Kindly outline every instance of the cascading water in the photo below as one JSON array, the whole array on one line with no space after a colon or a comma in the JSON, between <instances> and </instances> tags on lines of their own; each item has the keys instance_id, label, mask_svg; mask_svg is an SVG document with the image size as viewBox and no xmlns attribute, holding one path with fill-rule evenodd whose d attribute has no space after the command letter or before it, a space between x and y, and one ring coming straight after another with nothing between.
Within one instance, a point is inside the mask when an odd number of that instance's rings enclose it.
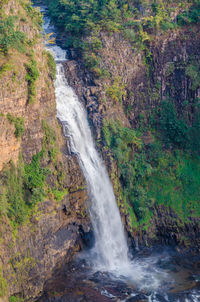
<instances>
[{"instance_id":1,"label":"cascading water","mask_svg":"<svg viewBox=\"0 0 200 302\"><path fill-rule=\"evenodd\" d=\"M94 250L96 253L97 259L97 263L108 270L113 270L118 269L123 265L127 265L129 262L127 254L128 250L120 215L116 203L111 183L104 165L95 148L90 129L88 123L86 113L83 107L74 93L71 87L69 87L66 81L62 64L57 62L57 75L55 83L55 88L57 107L57 115L59 119L67 129L67 132L70 137L70 143L72 151L77 154L77 156L87 182L91 202L90 213L95 235L95 245Z\"/></svg>"},{"instance_id":2,"label":"cascading water","mask_svg":"<svg viewBox=\"0 0 200 302\"><path fill-rule=\"evenodd\" d=\"M120 267L128 267L130 264L128 257L128 249L121 219L109 177L105 167L99 155L96 150L87 119L85 110L72 89L68 84L65 77L64 70L62 62L66 60L66 51L56 45L47 47L53 53L56 63L57 74L55 82L55 90L57 109L57 116L62 123L65 131L70 138L70 146L72 151L76 153L87 183L91 203L90 208L90 214L95 236L95 245L93 251L96 266L100 269L113 270L120 270ZM45 31L52 29L47 21Z\"/></svg>"},{"instance_id":3,"label":"cascading water","mask_svg":"<svg viewBox=\"0 0 200 302\"><path fill-rule=\"evenodd\" d=\"M144 288L148 287L157 288L160 282L166 275L152 265L155 260L150 259L145 262L141 263L137 261L130 261L128 254L128 249L122 222L115 198L110 180L104 164L95 147L90 128L87 119L87 115L84 108L78 99L72 88L68 84L65 76L63 64L66 59L66 51L57 45L49 44L47 48L53 55L56 62L56 71L55 90L57 109L57 116L63 125L64 131L70 138L70 148L72 152L76 154L85 177L87 184L90 197L90 214L95 236L95 245L90 254L90 258L96 270L108 271L112 272L117 276L123 276L135 282ZM54 27L50 25L49 19L45 17L44 29L46 33L50 33L54 31Z\"/></svg>"},{"instance_id":4,"label":"cascading water","mask_svg":"<svg viewBox=\"0 0 200 302\"><path fill-rule=\"evenodd\" d=\"M170 284L168 277L168 273L164 271L157 266L158 262L166 261L170 262L170 258L159 254L155 257L148 257L140 259L135 259L131 261L128 257L128 249L121 219L109 177L103 162L96 150L87 119L87 115L84 108L78 99L73 90L67 83L64 72L63 63L66 59L66 51L56 45L49 45L47 47L53 55L56 61L56 66L57 72L55 84L55 89L57 108L57 116L63 125L64 131L70 138L70 151L76 154L88 185L88 189L90 197L90 213L95 235L95 245L90 254L96 270L108 271L113 272L115 276L123 276L137 286L143 292L145 289L150 294L145 297L150 301L160 302L157 293L161 287L167 291L167 283ZM190 301L197 302L200 296L198 292L190 292L186 299L180 300L185 302ZM50 24L49 18L45 16L44 31L50 33L55 30ZM168 295L164 293L162 297L163 301L180 301L176 299L168 299ZM138 293L133 293L130 297L135 297Z\"/></svg>"}]
</instances>

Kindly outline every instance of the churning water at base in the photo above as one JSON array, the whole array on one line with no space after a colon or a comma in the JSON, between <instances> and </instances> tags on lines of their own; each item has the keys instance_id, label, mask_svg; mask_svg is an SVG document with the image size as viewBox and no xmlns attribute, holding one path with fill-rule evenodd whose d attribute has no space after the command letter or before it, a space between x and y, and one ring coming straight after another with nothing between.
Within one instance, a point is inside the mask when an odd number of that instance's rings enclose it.
<instances>
[{"instance_id":1,"label":"churning water at base","mask_svg":"<svg viewBox=\"0 0 200 302\"><path fill-rule=\"evenodd\" d=\"M87 184L91 203L89 209L92 223L95 235L95 246L89 254L96 271L110 272L113 279L116 277L116 281L119 277L124 281L132 282L138 289L152 292L148 297L148 301L155 301L160 302L156 297L160 287L164 288L170 284L168 272L160 268L157 264L163 257L149 257L138 259L130 260L128 256L128 249L120 214L118 209L110 180L104 164L96 150L87 119L87 115L84 108L78 99L72 88L67 83L62 62L66 61L66 51L56 45L49 44L48 49L53 55L56 61L56 67L57 73L55 83L55 89L57 108L57 116L63 125L64 133L69 137L70 151L76 154L85 177ZM49 18L45 16L44 31L47 33L53 32L54 28L50 24ZM198 301L198 295L193 296L190 300L185 299L180 301ZM176 301L174 300L168 300L166 295L166 301Z\"/></svg>"}]
</instances>

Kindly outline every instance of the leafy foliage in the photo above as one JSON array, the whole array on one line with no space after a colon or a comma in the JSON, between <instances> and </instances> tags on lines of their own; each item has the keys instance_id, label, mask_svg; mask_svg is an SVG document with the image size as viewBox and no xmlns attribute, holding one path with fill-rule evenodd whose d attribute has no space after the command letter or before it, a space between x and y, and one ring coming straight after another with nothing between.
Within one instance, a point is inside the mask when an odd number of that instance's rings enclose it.
<instances>
[{"instance_id":1,"label":"leafy foliage","mask_svg":"<svg viewBox=\"0 0 200 302\"><path fill-rule=\"evenodd\" d=\"M197 1L193 1L192 0L193 4L189 9L184 11L178 15L177 20L178 25L182 26L183 25L195 23L196 25L199 21L200 23L200 1L198 0Z\"/></svg>"},{"instance_id":2,"label":"leafy foliage","mask_svg":"<svg viewBox=\"0 0 200 302\"><path fill-rule=\"evenodd\" d=\"M20 31L15 28L15 23L16 17L10 16L6 17L5 19L5 17L0 20L0 52L1 52L6 55L8 52L8 50L13 48L19 51L20 52L25 52L27 39L25 33Z\"/></svg>"},{"instance_id":3,"label":"leafy foliage","mask_svg":"<svg viewBox=\"0 0 200 302\"><path fill-rule=\"evenodd\" d=\"M29 103L30 103L34 102L36 94L36 80L38 79L39 75L39 71L37 67L37 63L34 58L33 54L31 54L30 61L29 63L25 64L26 70L27 70L26 79L28 83L28 99Z\"/></svg>"},{"instance_id":4,"label":"leafy foliage","mask_svg":"<svg viewBox=\"0 0 200 302\"><path fill-rule=\"evenodd\" d=\"M177 115L176 109L172 102L168 101L166 101L161 103L160 117L159 122L160 128L163 134L166 143L170 142L171 143L175 144L182 147L186 147L186 145L189 139L188 134L188 130L189 128L187 124L183 119L179 119Z\"/></svg>"},{"instance_id":5,"label":"leafy foliage","mask_svg":"<svg viewBox=\"0 0 200 302\"><path fill-rule=\"evenodd\" d=\"M14 133L16 137L17 138L21 137L23 134L25 129L24 128L24 119L21 117L15 117L9 113L7 115L7 119L11 122L9 123L14 123L15 127L15 131Z\"/></svg>"},{"instance_id":6,"label":"leafy foliage","mask_svg":"<svg viewBox=\"0 0 200 302\"><path fill-rule=\"evenodd\" d=\"M160 204L173 208L182 220L187 221L188 217L200 215L199 197L200 173L200 159L198 154L191 156L188 152L184 154L181 149L169 150L163 149L160 140L156 138L152 138L152 142L148 145L144 145L142 139L139 135L139 132L135 132L134 130L122 127L119 122L110 121L104 123L103 130L103 134L106 144L112 151L120 173L120 179L124 194L124 199L129 202L127 208L134 222L135 213L139 224L144 226L149 223L152 213L153 205ZM182 125L177 122L177 126L168 129L164 127L165 131L165 140L168 134L173 143L185 146L184 138L180 141ZM163 125L166 126L166 121L169 122L165 115ZM170 117L177 119L177 116L169 113ZM174 131L179 134L177 139Z\"/></svg>"},{"instance_id":7,"label":"leafy foliage","mask_svg":"<svg viewBox=\"0 0 200 302\"><path fill-rule=\"evenodd\" d=\"M54 80L56 79L56 66L55 61L52 55L49 51L46 52L47 58L47 62L49 70L49 75L53 81Z\"/></svg>"}]
</instances>

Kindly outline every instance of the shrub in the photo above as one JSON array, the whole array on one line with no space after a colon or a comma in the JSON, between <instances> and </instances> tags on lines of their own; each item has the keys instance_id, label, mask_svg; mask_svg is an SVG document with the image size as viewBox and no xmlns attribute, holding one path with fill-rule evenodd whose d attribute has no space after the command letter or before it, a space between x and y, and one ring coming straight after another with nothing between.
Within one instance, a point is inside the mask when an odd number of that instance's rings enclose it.
<instances>
[{"instance_id":1,"label":"shrub","mask_svg":"<svg viewBox=\"0 0 200 302\"><path fill-rule=\"evenodd\" d=\"M119 78L115 78L112 85L106 88L106 95L110 97L110 98L116 102L121 102L122 104L122 97L126 95L125 86L121 81L121 79Z\"/></svg>"},{"instance_id":2,"label":"shrub","mask_svg":"<svg viewBox=\"0 0 200 302\"><path fill-rule=\"evenodd\" d=\"M178 118L176 109L172 102L168 101L164 101L161 105L160 115L159 122L160 129L163 135L163 137L166 143L171 143L184 148L186 147L189 139L188 134L189 128L186 122L182 119Z\"/></svg>"},{"instance_id":3,"label":"shrub","mask_svg":"<svg viewBox=\"0 0 200 302\"><path fill-rule=\"evenodd\" d=\"M32 161L29 165L25 165L25 173L24 177L25 183L25 187L33 193L34 191L34 189L43 188L46 177L45 176L45 169L40 167L40 161L42 154L41 152L33 156Z\"/></svg>"},{"instance_id":4,"label":"shrub","mask_svg":"<svg viewBox=\"0 0 200 302\"><path fill-rule=\"evenodd\" d=\"M46 52L47 58L47 62L49 70L49 75L53 81L54 80L56 79L56 64L54 58L50 52L48 51Z\"/></svg>"},{"instance_id":5,"label":"shrub","mask_svg":"<svg viewBox=\"0 0 200 302\"><path fill-rule=\"evenodd\" d=\"M9 63L6 63L1 66L0 67L0 79L4 73L5 74L8 70L9 71L13 69L13 65Z\"/></svg>"},{"instance_id":6,"label":"shrub","mask_svg":"<svg viewBox=\"0 0 200 302\"><path fill-rule=\"evenodd\" d=\"M26 37L25 33L22 32L15 29L15 24L14 22L16 18L12 16L10 16L6 18L2 18L0 21L0 52L1 52L6 55L7 54L9 49L12 48L13 48L19 51L20 52L25 52L26 48L25 46L26 46L27 37Z\"/></svg>"},{"instance_id":7,"label":"shrub","mask_svg":"<svg viewBox=\"0 0 200 302\"><path fill-rule=\"evenodd\" d=\"M7 119L8 119L10 123L14 123L15 128L15 132L14 133L16 137L17 138L21 137L23 134L25 129L24 126L24 119L21 117L16 117L12 116L9 112L7 115Z\"/></svg>"},{"instance_id":8,"label":"shrub","mask_svg":"<svg viewBox=\"0 0 200 302\"><path fill-rule=\"evenodd\" d=\"M200 72L199 65L197 64L189 64L186 68L186 74L190 79L192 83L192 87L190 88L195 91L200 85Z\"/></svg>"},{"instance_id":9,"label":"shrub","mask_svg":"<svg viewBox=\"0 0 200 302\"><path fill-rule=\"evenodd\" d=\"M23 196L23 167L18 167L17 170L12 162L11 161L10 167L5 173L5 181L7 192L7 199L9 206L8 213L8 217L12 220L13 220L15 224L19 224L23 223L26 217L27 213L25 203Z\"/></svg>"},{"instance_id":10,"label":"shrub","mask_svg":"<svg viewBox=\"0 0 200 302\"><path fill-rule=\"evenodd\" d=\"M29 63L25 64L25 65L27 72L26 76L25 78L28 83L28 99L29 103L30 103L34 102L36 94L36 80L38 79L39 75L39 71L37 67L37 63L34 59L33 54L31 54L31 58Z\"/></svg>"},{"instance_id":11,"label":"shrub","mask_svg":"<svg viewBox=\"0 0 200 302\"><path fill-rule=\"evenodd\" d=\"M42 28L43 22L43 16L40 11L39 8L34 7L29 3L22 3L22 5L26 11L27 14L30 18L33 24L36 25L39 30Z\"/></svg>"}]
</instances>

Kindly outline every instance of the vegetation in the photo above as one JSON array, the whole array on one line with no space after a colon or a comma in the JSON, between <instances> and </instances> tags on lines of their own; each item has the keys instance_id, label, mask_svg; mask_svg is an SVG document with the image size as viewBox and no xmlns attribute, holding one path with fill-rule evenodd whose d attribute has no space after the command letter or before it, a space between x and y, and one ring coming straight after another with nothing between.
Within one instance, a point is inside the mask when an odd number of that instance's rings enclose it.
<instances>
[{"instance_id":1,"label":"vegetation","mask_svg":"<svg viewBox=\"0 0 200 302\"><path fill-rule=\"evenodd\" d=\"M122 97L126 95L125 86L120 78L115 78L112 85L106 88L106 96L110 97L113 100L117 103L117 102L121 102L122 104Z\"/></svg>"},{"instance_id":2,"label":"vegetation","mask_svg":"<svg viewBox=\"0 0 200 302\"><path fill-rule=\"evenodd\" d=\"M13 65L9 63L4 63L4 65L3 63L1 67L0 65L0 78L7 72L13 69Z\"/></svg>"},{"instance_id":3,"label":"vegetation","mask_svg":"<svg viewBox=\"0 0 200 302\"><path fill-rule=\"evenodd\" d=\"M21 137L23 134L25 129L24 126L24 119L21 117L15 117L9 113L7 115L7 119L8 119L10 123L14 123L15 128L15 132L14 133L16 137L17 138Z\"/></svg>"},{"instance_id":4,"label":"vegetation","mask_svg":"<svg viewBox=\"0 0 200 302\"><path fill-rule=\"evenodd\" d=\"M63 200L64 196L68 194L68 189L65 183L65 176L61 162L59 160L59 152L57 148L56 137L54 132L44 120L42 124L44 136L42 149L40 152L33 156L31 163L25 164L21 156L16 166L11 162L6 166L4 168L1 173L0 183L1 187L0 198L0 216L5 215L10 219L11 224L15 227L27 221L32 211L37 204L44 201L44 199L48 197L57 201ZM50 177L54 180L52 184L47 183L47 177ZM10 114L9 117L12 121L13 118ZM49 168L46 168L47 164Z\"/></svg>"},{"instance_id":5,"label":"vegetation","mask_svg":"<svg viewBox=\"0 0 200 302\"><path fill-rule=\"evenodd\" d=\"M15 16L9 16L0 19L0 53L1 53L5 55L7 54L9 49L15 49L19 51L20 52L25 52L26 48L27 38L25 33L16 29L15 24L15 20L18 18Z\"/></svg>"},{"instance_id":6,"label":"vegetation","mask_svg":"<svg viewBox=\"0 0 200 302\"><path fill-rule=\"evenodd\" d=\"M37 62L35 61L33 53L31 53L30 60L30 62L26 64L25 65L27 71L26 78L28 85L28 99L29 103L33 103L35 99L36 93L36 82L39 76L39 71L37 67Z\"/></svg>"},{"instance_id":7,"label":"vegetation","mask_svg":"<svg viewBox=\"0 0 200 302\"><path fill-rule=\"evenodd\" d=\"M105 141L108 146L112 151L115 159L116 159L120 174L120 179L124 194L124 199L129 202L134 211L130 212L132 216L136 215L138 223L144 226L149 223L152 213L153 206L160 204L173 208L182 220L187 221L188 217L194 216L198 217L200 213L199 201L200 169L200 159L198 154L184 153L181 149L164 149L159 138L154 137L149 145L144 145L141 136L141 132L122 127L119 122L110 121L104 123L103 129L103 133ZM174 144L174 128L172 128L172 137L169 128L164 138L165 141L168 132L172 144ZM178 139L178 144L181 142Z\"/></svg>"},{"instance_id":8,"label":"vegetation","mask_svg":"<svg viewBox=\"0 0 200 302\"><path fill-rule=\"evenodd\" d=\"M31 2L27 2L23 3L22 1L22 6L25 10L27 15L30 19L33 25L34 25L38 28L37 29L41 30L43 23L43 15L41 14L39 9L35 7L34 8L31 4Z\"/></svg>"},{"instance_id":9,"label":"vegetation","mask_svg":"<svg viewBox=\"0 0 200 302\"><path fill-rule=\"evenodd\" d=\"M56 79L56 66L55 61L52 55L48 50L46 53L47 58L47 62L49 70L49 75L53 81L54 80Z\"/></svg>"},{"instance_id":10,"label":"vegetation","mask_svg":"<svg viewBox=\"0 0 200 302\"><path fill-rule=\"evenodd\" d=\"M4 277L3 274L1 267L0 269L0 297L4 297L7 293L7 282Z\"/></svg>"}]
</instances>

